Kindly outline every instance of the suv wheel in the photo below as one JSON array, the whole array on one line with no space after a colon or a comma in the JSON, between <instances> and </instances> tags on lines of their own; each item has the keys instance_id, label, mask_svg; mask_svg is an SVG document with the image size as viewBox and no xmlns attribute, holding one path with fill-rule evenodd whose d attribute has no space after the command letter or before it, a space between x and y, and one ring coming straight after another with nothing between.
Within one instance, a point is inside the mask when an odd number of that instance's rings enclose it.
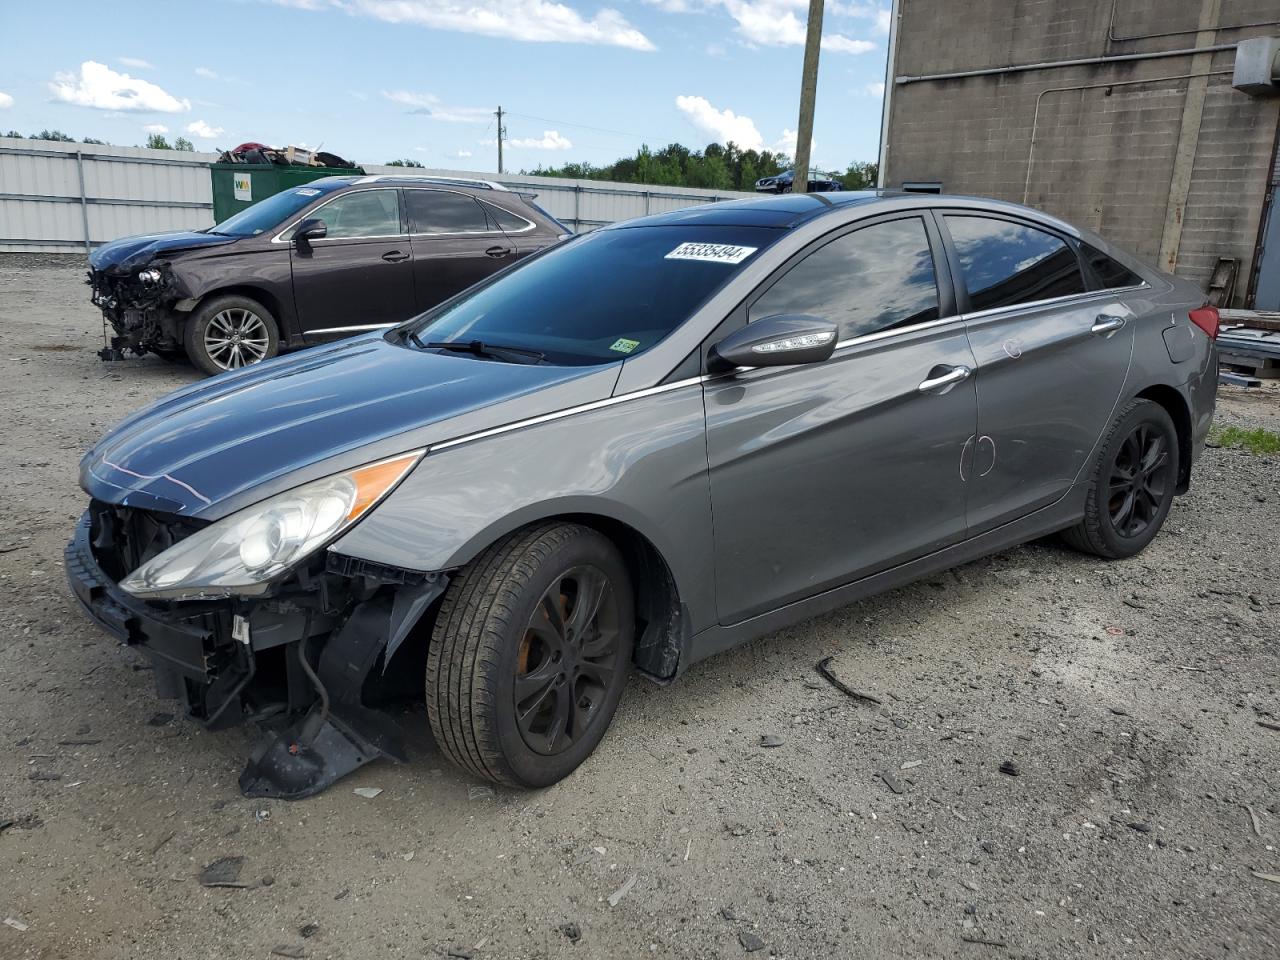
<instances>
[{"instance_id":1,"label":"suv wheel","mask_svg":"<svg viewBox=\"0 0 1280 960\"><path fill-rule=\"evenodd\" d=\"M214 296L200 305L190 316L185 326L184 339L187 355L195 366L207 374L214 374L247 366L275 356L279 351L279 329L275 319L265 307L253 299L237 295Z\"/></svg>"},{"instance_id":2,"label":"suv wheel","mask_svg":"<svg viewBox=\"0 0 1280 960\"><path fill-rule=\"evenodd\" d=\"M1085 516L1078 525L1063 532L1063 539L1071 546L1081 551L1112 559L1131 557L1142 551L1158 533L1171 506L1179 470L1179 451L1176 429L1167 411L1159 404L1146 400L1135 400L1126 407L1115 420L1094 464L1085 505Z\"/></svg>"},{"instance_id":3,"label":"suv wheel","mask_svg":"<svg viewBox=\"0 0 1280 960\"><path fill-rule=\"evenodd\" d=\"M542 524L517 533L486 551L461 571L450 586L436 620L426 668L426 699L432 733L445 755L464 770L497 783L529 787L546 787L571 773L597 746L611 721L627 678L634 631L632 588L626 566L616 547L598 532L574 523Z\"/></svg>"}]
</instances>

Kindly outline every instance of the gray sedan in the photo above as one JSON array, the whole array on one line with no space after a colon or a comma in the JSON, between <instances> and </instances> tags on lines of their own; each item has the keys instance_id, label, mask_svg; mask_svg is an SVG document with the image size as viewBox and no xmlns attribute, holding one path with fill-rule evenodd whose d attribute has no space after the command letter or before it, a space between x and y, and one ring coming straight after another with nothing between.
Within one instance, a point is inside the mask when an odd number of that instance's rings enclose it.
<instances>
[{"instance_id":1,"label":"gray sedan","mask_svg":"<svg viewBox=\"0 0 1280 960\"><path fill-rule=\"evenodd\" d=\"M699 659L799 620L1023 541L1058 532L1074 547L1112 560L1136 555L1158 534L1176 494L1185 492L1214 414L1217 314L1194 285L1161 273L1088 232L1022 206L964 198L847 193L718 203L617 225L548 248L401 326L219 376L168 397L116 427L83 458L81 482L92 501L66 551L70 584L94 620L153 659L160 688L210 729L254 718L270 728L240 778L247 794L304 797L372 758L406 758L401 730L381 706L394 695L425 696L431 728L443 753L479 778L536 788L564 778L598 746L632 670L665 682Z\"/></svg>"}]
</instances>

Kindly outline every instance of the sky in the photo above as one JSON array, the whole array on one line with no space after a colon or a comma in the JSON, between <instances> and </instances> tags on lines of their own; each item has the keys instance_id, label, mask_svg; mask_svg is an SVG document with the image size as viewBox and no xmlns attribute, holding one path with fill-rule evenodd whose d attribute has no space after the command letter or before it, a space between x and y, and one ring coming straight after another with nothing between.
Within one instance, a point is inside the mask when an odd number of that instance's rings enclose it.
<instances>
[{"instance_id":1,"label":"sky","mask_svg":"<svg viewBox=\"0 0 1280 960\"><path fill-rule=\"evenodd\" d=\"M507 110L506 168L513 171L574 161L606 164L647 144L656 149L676 141L697 150L714 141L794 153L807 0L171 0L0 2L0 131L53 129L123 145L141 145L151 131L188 138L199 151L226 148L248 141L324 148L361 164L411 158L431 168L496 171L496 107ZM826 0L813 143L813 165L825 171L876 159L889 20L888 0Z\"/></svg>"}]
</instances>

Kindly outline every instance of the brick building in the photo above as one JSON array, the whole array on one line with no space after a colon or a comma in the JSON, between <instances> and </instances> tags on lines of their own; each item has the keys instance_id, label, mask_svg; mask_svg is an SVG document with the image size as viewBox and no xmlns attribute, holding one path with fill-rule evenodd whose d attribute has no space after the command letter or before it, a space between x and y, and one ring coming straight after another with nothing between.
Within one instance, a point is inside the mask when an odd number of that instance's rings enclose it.
<instances>
[{"instance_id":1,"label":"brick building","mask_svg":"<svg viewBox=\"0 0 1280 960\"><path fill-rule=\"evenodd\" d=\"M889 58L881 162L883 186L988 196L1030 204L1100 233L1150 261L1207 286L1221 259L1234 261L1235 278L1228 304L1280 310L1280 160L1280 81L1268 78L1280 66L1266 40L1256 40L1241 53L1238 43L1249 38L1280 37L1280 0L896 0ZM1267 82L1237 89L1236 60L1255 66L1259 55L1267 58Z\"/></svg>"}]
</instances>

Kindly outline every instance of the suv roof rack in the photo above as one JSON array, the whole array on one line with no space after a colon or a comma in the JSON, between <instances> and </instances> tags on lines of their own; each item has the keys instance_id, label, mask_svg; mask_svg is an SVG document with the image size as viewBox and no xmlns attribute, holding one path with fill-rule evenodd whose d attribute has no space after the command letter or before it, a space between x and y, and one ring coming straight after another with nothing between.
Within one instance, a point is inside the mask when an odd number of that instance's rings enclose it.
<instances>
[{"instance_id":1,"label":"suv roof rack","mask_svg":"<svg viewBox=\"0 0 1280 960\"><path fill-rule=\"evenodd\" d=\"M505 186L489 180L454 177L408 174L384 174L380 175L371 175L356 179L352 182L359 184L390 180L405 180L422 181L430 183L509 192Z\"/></svg>"}]
</instances>

